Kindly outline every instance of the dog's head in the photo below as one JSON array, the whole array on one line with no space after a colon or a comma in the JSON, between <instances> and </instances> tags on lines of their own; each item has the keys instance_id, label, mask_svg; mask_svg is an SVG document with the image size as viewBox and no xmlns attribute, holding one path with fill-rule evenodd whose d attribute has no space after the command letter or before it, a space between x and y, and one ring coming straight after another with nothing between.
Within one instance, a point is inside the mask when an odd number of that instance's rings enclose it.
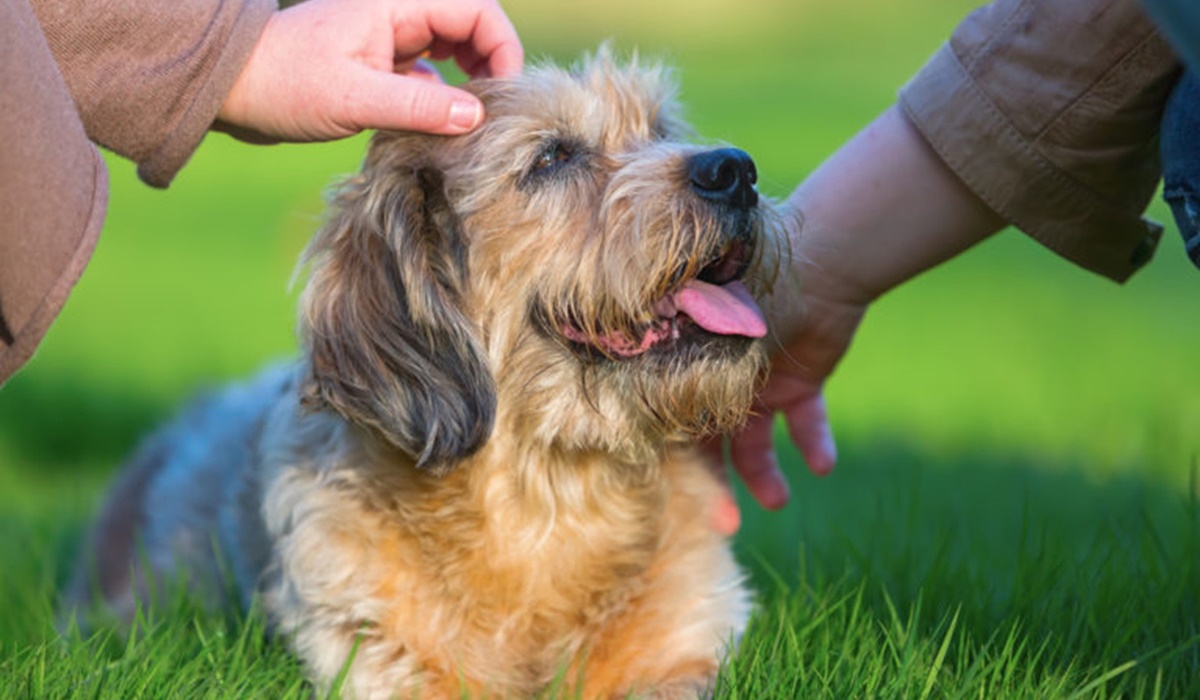
<instances>
[{"instance_id":1,"label":"dog's head","mask_svg":"<svg viewBox=\"0 0 1200 700\"><path fill-rule=\"evenodd\" d=\"M371 429L412 456L419 466L441 470L477 450L500 425L508 439L536 442L522 448L643 452L669 442L733 428L744 419L766 366L764 319L751 295L765 286L764 249L775 245L769 207L758 197L754 163L742 150L693 146L675 105L673 84L663 69L616 64L604 51L569 71L539 66L512 80L482 81L469 86L484 100L489 118L477 132L456 138L381 132L374 139L362 171L338 188L330 221L310 246L311 276L303 297L301 327L311 369L305 397Z\"/></svg>"}]
</instances>

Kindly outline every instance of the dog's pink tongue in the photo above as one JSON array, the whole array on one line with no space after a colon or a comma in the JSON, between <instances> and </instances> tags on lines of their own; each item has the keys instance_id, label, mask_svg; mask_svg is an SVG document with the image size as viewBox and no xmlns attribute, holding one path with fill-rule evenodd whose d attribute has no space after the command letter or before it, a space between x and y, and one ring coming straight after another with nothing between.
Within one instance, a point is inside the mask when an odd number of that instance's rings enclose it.
<instances>
[{"instance_id":1,"label":"dog's pink tongue","mask_svg":"<svg viewBox=\"0 0 1200 700\"><path fill-rule=\"evenodd\" d=\"M673 300L677 308L692 318L696 324L710 332L722 335L738 335L756 338L764 337L768 331L762 312L746 287L741 281L734 281L720 286L692 279L682 289L674 295Z\"/></svg>"}]
</instances>

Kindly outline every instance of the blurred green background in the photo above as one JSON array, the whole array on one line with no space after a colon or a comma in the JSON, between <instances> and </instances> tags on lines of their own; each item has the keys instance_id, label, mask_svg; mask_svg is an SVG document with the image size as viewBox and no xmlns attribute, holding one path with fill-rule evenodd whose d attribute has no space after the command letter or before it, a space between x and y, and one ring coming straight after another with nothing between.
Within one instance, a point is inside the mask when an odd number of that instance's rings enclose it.
<instances>
[{"instance_id":1,"label":"blurred green background","mask_svg":"<svg viewBox=\"0 0 1200 700\"><path fill-rule=\"evenodd\" d=\"M794 453L786 452L796 496L790 509L771 515L749 507L741 546L746 557L792 581L800 563L831 577L878 574L901 601L912 598L949 547L963 571L937 580L999 591L971 613L981 628L1018 594L1004 589L1032 537L1042 555L1063 557L1065 577L1083 559L1106 556L1092 548L1100 531L1116 536L1159 518L1176 518L1195 493L1195 463L1200 450L1200 272L1191 268L1170 225L1155 260L1123 287L1087 274L1011 230L882 299L871 312L851 353L828 388L828 398L843 457L835 474L823 480L809 476ZM213 134L168 191L154 191L136 181L131 165L113 157L110 214L94 260L33 362L0 392L0 536L0 561L26 546L58 548L41 558L61 563L71 539L31 533L77 529L107 478L140 437L197 389L246 375L267 362L292 353L295 292L288 285L298 253L321 219L323 190L339 175L355 170L366 142L361 138L325 145L250 147ZM505 4L532 58L570 60L604 40L676 66L688 115L701 135L741 146L758 160L762 191L781 198L845 140L883 109L974 3L967 0L866 0L841 4L814 0L610 0L601 4L514 0ZM1192 540L1183 558L1163 555L1167 569L1198 553ZM1150 216L1168 224L1168 209L1156 201ZM1169 540L1187 529L1150 528ZM57 563L41 575L62 579Z\"/></svg>"},{"instance_id":2,"label":"blurred green background","mask_svg":"<svg viewBox=\"0 0 1200 700\"><path fill-rule=\"evenodd\" d=\"M937 452L992 450L1082 461L1101 474L1161 466L1155 477L1180 485L1200 444L1200 324L1196 323L1200 274L1190 268L1172 228L1154 261L1123 288L1077 269L1012 231L887 297L871 312L853 351L828 389L835 425L845 446L886 437ZM249 373L265 361L292 353L295 294L287 286L298 252L321 218L323 188L358 165L363 139L324 145L249 147L212 134L168 191L154 191L137 182L129 164L113 157L109 220L92 264L32 363L0 392L0 478L25 482L109 469L143 430L199 386ZM758 160L764 192L782 197L832 150L892 101L895 91L920 65L973 3L962 0L877 0L847 4L753 0L741 3L673 0L564 4L538 0L505 3L532 56L569 60L606 39L677 66L687 112L703 136L743 146ZM1167 223L1170 213L1156 201L1150 215Z\"/></svg>"}]
</instances>

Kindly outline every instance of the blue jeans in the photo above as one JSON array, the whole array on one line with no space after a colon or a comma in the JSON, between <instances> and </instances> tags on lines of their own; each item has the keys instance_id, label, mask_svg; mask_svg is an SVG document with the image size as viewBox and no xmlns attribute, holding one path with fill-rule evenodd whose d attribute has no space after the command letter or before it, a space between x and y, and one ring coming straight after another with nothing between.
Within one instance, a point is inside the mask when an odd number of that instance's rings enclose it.
<instances>
[{"instance_id":1,"label":"blue jeans","mask_svg":"<svg viewBox=\"0 0 1200 700\"><path fill-rule=\"evenodd\" d=\"M1170 204L1179 229L1184 239L1188 256L1196 266L1200 268L1200 80L1194 72L1189 71L1181 78L1168 99L1163 118L1160 141L1164 180L1164 199Z\"/></svg>"},{"instance_id":2,"label":"blue jeans","mask_svg":"<svg viewBox=\"0 0 1200 700\"><path fill-rule=\"evenodd\" d=\"M1200 71L1200 5L1194 0L1142 0L1142 4L1156 21L1160 28L1171 41L1177 51L1192 71Z\"/></svg>"}]
</instances>

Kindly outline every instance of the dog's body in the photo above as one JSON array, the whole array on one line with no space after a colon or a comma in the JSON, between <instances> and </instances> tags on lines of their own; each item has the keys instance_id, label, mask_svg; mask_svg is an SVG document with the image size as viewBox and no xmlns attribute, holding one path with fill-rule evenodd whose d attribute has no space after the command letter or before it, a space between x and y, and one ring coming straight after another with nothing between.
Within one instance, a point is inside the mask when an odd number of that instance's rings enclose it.
<instances>
[{"instance_id":1,"label":"dog's body","mask_svg":"<svg viewBox=\"0 0 1200 700\"><path fill-rule=\"evenodd\" d=\"M533 697L555 685L584 698L697 697L710 690L721 660L745 628L751 603L727 543L710 525L722 487L692 445L697 437L736 427L747 411L766 366L761 317L741 280L758 287L768 211L759 205L749 158L733 149L705 150L676 141L685 128L674 115L669 88L657 71L615 67L603 54L570 73L542 67L517 80L479 84L490 118L478 133L457 139L397 134L377 135L362 173L340 188L331 220L310 247L311 274L302 304L303 361L206 400L145 446L117 485L95 529L71 597L81 603L98 590L108 607L127 616L159 577L183 572L194 590L223 605L230 578L243 605L257 596L273 627L285 635L323 688L345 670L344 691L357 698Z\"/></svg>"}]
</instances>

